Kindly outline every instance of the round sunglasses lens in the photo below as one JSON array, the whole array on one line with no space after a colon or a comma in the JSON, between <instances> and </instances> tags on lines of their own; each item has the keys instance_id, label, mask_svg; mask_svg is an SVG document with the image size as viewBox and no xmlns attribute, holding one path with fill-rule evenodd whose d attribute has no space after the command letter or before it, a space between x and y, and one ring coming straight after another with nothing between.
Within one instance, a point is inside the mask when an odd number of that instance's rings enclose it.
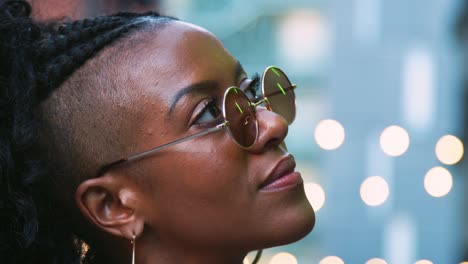
<instances>
[{"instance_id":1,"label":"round sunglasses lens","mask_svg":"<svg viewBox=\"0 0 468 264\"><path fill-rule=\"evenodd\" d=\"M263 78L263 89L264 97L268 98L267 102L270 109L276 113L284 117L289 125L294 121L296 112L295 103L295 96L294 89L291 83L283 71L276 67L269 67L265 72Z\"/></svg>"},{"instance_id":2,"label":"round sunglasses lens","mask_svg":"<svg viewBox=\"0 0 468 264\"><path fill-rule=\"evenodd\" d=\"M243 147L251 147L256 141L258 129L256 117L254 111L246 94L236 87L232 87L227 90L225 97L224 109L226 121L228 121L228 125L227 127L230 134L236 143Z\"/></svg>"}]
</instances>

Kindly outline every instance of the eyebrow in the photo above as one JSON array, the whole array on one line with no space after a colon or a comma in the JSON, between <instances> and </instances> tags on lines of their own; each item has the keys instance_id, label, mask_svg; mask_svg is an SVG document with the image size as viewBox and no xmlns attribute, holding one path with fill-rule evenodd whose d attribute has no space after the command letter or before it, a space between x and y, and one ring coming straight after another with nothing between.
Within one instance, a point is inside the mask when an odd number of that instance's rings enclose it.
<instances>
[{"instance_id":1,"label":"eyebrow","mask_svg":"<svg viewBox=\"0 0 468 264\"><path fill-rule=\"evenodd\" d=\"M179 91L175 95L168 112L168 117L171 117L179 101L184 97L196 94L206 94L216 88L217 82L213 80L205 80L207 81L202 81L188 86L183 88ZM235 75L235 80L237 80L244 72L243 68L240 62L238 60L236 64Z\"/></svg>"}]
</instances>

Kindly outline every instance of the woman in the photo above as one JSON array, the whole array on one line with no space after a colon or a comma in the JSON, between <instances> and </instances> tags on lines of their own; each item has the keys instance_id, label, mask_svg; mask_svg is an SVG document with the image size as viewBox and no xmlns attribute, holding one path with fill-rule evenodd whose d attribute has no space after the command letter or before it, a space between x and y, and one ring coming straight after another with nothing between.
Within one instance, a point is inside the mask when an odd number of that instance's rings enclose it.
<instances>
[{"instance_id":1,"label":"woman","mask_svg":"<svg viewBox=\"0 0 468 264\"><path fill-rule=\"evenodd\" d=\"M315 222L314 213L305 196L300 174L294 171L295 164L292 156L286 152L283 141L294 118L294 88L281 70L275 67L268 68L262 77L248 78L240 63L229 54L212 34L197 26L152 13L144 14L126 13L63 24L44 25L30 21L30 5L20 1L9 1L0 8L1 59L0 72L0 124L1 228L1 258L9 263L129 263L134 259L135 263L240 263L249 251L295 242L310 232ZM264 89L264 95L254 96L256 86ZM83 251L84 242L90 247L87 253Z\"/></svg>"}]
</instances>

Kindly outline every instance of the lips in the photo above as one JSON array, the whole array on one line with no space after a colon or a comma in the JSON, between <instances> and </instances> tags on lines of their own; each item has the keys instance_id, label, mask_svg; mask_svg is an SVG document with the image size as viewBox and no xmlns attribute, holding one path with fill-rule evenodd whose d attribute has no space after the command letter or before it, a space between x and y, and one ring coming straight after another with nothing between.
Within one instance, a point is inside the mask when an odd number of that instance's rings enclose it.
<instances>
[{"instance_id":1,"label":"lips","mask_svg":"<svg viewBox=\"0 0 468 264\"><path fill-rule=\"evenodd\" d=\"M297 184L301 179L300 174L294 171L296 166L295 160L292 155L288 155L280 160L268 175L266 179L263 181L259 187L259 189L280 188L295 184Z\"/></svg>"}]
</instances>

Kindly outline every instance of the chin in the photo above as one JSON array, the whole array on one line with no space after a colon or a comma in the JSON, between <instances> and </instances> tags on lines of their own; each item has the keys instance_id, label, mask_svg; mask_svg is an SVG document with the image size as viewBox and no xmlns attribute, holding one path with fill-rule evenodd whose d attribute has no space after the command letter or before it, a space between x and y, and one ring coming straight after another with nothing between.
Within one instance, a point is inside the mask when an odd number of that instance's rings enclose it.
<instances>
[{"instance_id":1,"label":"chin","mask_svg":"<svg viewBox=\"0 0 468 264\"><path fill-rule=\"evenodd\" d=\"M287 228L283 228L288 232L278 232L283 234L283 240L277 245L283 245L295 242L303 238L310 233L313 229L315 225L315 212L310 204L306 198L302 204L301 203L300 209L296 216L291 218L289 223L286 224Z\"/></svg>"},{"instance_id":2,"label":"chin","mask_svg":"<svg viewBox=\"0 0 468 264\"><path fill-rule=\"evenodd\" d=\"M262 248L266 248L284 245L298 241L303 238L311 232L315 225L315 212L304 194L304 199L298 204L283 214L284 217L279 217L272 227L264 231L262 235L267 243L264 243Z\"/></svg>"}]
</instances>

